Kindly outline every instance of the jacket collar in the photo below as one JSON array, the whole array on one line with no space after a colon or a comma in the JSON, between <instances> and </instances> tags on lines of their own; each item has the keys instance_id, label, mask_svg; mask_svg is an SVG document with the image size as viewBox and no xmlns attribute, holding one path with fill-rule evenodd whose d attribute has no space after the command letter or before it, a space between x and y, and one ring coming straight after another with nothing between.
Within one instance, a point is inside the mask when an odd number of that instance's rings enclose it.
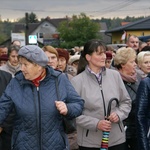
<instances>
[{"instance_id":1,"label":"jacket collar","mask_svg":"<svg viewBox=\"0 0 150 150\"><path fill-rule=\"evenodd\" d=\"M51 78L56 78L63 72L56 70L55 70L51 67L50 66L46 66L46 76L43 81L45 82ZM19 84L32 84L33 85L32 81L28 80L25 79L23 74L22 71L20 71L16 74L15 78L21 83Z\"/></svg>"}]
</instances>

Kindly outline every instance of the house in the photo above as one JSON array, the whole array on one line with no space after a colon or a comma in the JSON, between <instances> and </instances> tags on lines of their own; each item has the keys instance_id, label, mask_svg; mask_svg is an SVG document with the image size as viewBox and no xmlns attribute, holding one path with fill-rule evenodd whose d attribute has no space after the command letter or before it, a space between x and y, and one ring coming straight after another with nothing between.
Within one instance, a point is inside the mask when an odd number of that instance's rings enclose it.
<instances>
[{"instance_id":1,"label":"house","mask_svg":"<svg viewBox=\"0 0 150 150\"><path fill-rule=\"evenodd\" d=\"M48 17L47 18L42 21L43 22L37 23L30 23L28 27L28 35L37 35L37 38L38 42L43 43L43 45L49 45L47 44L54 45L59 45L59 32L58 34L57 29L59 25L62 21L69 21L69 17L63 18L52 19ZM111 39L110 36L105 35L105 31L107 30L107 26L105 22L100 22L100 32L102 39L105 43L110 43ZM25 25L23 24L16 24L14 28L13 32L19 33L21 32L25 32Z\"/></svg>"},{"instance_id":2,"label":"house","mask_svg":"<svg viewBox=\"0 0 150 150\"><path fill-rule=\"evenodd\" d=\"M107 44L111 43L111 37L105 34L105 33L107 30L108 29L106 23L104 22L100 22L100 34L103 42Z\"/></svg>"},{"instance_id":3,"label":"house","mask_svg":"<svg viewBox=\"0 0 150 150\"><path fill-rule=\"evenodd\" d=\"M127 24L119 27L114 28L114 29L108 30L104 33L107 35L110 35L111 37L111 43L113 44L126 43L126 39L131 35L141 36L145 36L150 35L150 17L146 17L146 18L141 19L137 21L130 23ZM124 33L125 37L124 40L121 40L121 38Z\"/></svg>"},{"instance_id":4,"label":"house","mask_svg":"<svg viewBox=\"0 0 150 150\"><path fill-rule=\"evenodd\" d=\"M57 29L59 25L62 21L65 21L69 19L67 18L62 18L52 19L49 17L48 17L39 23L29 23L27 27L25 24L19 24L21 23L15 24L14 28L12 32L15 33L25 33L28 35L26 36L33 35L37 35L37 41L41 43L43 43L43 45L47 45L49 44L54 45L58 45L59 43L59 32L58 34Z\"/></svg>"},{"instance_id":5,"label":"house","mask_svg":"<svg viewBox=\"0 0 150 150\"><path fill-rule=\"evenodd\" d=\"M24 23L17 23L15 24L11 35L16 33L17 34L22 33L26 33L26 40L28 40L29 36L31 35L35 35L37 36L37 40L38 44L42 46L45 45L49 45L58 46L60 41L59 40L59 32L58 34L57 29L59 25L62 21L69 21L69 19L68 17L64 18L58 18L52 19L49 17L46 18L41 21L42 22L36 23L30 23L27 25ZM107 26L105 22L99 22L100 28L99 34L101 34L102 40L106 43L110 43L111 41L111 40L110 36L105 35L105 31L107 30ZM8 40L2 43L2 44L6 45L10 45L11 41L12 35L11 38ZM25 41L27 42L25 43L29 43L29 41Z\"/></svg>"}]
</instances>

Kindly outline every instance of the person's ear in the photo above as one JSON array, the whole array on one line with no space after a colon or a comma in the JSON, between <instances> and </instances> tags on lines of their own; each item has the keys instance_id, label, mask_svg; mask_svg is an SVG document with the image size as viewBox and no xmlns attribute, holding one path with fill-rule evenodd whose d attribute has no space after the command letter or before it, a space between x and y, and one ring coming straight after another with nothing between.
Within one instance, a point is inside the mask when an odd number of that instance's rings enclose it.
<instances>
[{"instance_id":1,"label":"person's ear","mask_svg":"<svg viewBox=\"0 0 150 150\"><path fill-rule=\"evenodd\" d=\"M85 57L87 61L90 61L91 57L91 55L87 54L86 53Z\"/></svg>"}]
</instances>

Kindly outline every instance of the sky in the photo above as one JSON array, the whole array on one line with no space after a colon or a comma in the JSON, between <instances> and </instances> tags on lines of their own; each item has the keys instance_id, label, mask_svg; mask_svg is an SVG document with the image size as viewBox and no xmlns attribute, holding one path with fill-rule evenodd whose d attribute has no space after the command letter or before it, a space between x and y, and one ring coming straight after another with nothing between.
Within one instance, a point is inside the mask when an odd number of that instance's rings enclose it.
<instances>
[{"instance_id":1,"label":"sky","mask_svg":"<svg viewBox=\"0 0 150 150\"><path fill-rule=\"evenodd\" d=\"M25 13L29 13L33 12L37 15L38 19L45 18L48 16L51 18L63 18L67 16L70 17L73 15L78 15L83 12L84 13L88 16L93 19L104 17L105 18L112 18L117 17L124 18L127 16L133 17L146 16L150 15L150 0L0 0L0 16L2 20L4 20L8 19L12 21L21 18L25 17Z\"/></svg>"}]
</instances>

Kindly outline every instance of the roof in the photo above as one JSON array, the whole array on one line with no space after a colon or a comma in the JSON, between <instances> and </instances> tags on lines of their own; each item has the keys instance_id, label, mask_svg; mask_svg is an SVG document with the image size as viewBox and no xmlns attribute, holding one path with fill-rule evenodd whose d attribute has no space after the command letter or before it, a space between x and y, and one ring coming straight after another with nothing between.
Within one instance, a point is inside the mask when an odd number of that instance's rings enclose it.
<instances>
[{"instance_id":1,"label":"roof","mask_svg":"<svg viewBox=\"0 0 150 150\"><path fill-rule=\"evenodd\" d=\"M24 31L26 28L25 24L23 23L19 23L15 24L13 31L15 33L19 33L24 32ZM39 23L29 23L28 26L28 32L31 33L39 26Z\"/></svg>"},{"instance_id":2,"label":"roof","mask_svg":"<svg viewBox=\"0 0 150 150\"><path fill-rule=\"evenodd\" d=\"M29 30L28 28L29 35L31 33L44 22L46 21L53 25L54 27L58 28L58 27L60 23L60 22L65 21L68 19L66 18L60 18L50 19L50 17L45 18L43 21L42 21L39 23L29 23L28 26ZM14 27L13 32L16 33L24 32L25 28L26 28L25 23L16 23Z\"/></svg>"},{"instance_id":3,"label":"roof","mask_svg":"<svg viewBox=\"0 0 150 150\"><path fill-rule=\"evenodd\" d=\"M146 18L141 19L137 21L133 22L123 26L117 27L111 30L107 30L106 33L110 33L119 31L123 31L126 30L124 31L135 30L150 30L150 17L146 17Z\"/></svg>"},{"instance_id":4,"label":"roof","mask_svg":"<svg viewBox=\"0 0 150 150\"><path fill-rule=\"evenodd\" d=\"M106 23L107 22L100 22L101 31L102 30L107 30L108 29Z\"/></svg>"},{"instance_id":5,"label":"roof","mask_svg":"<svg viewBox=\"0 0 150 150\"><path fill-rule=\"evenodd\" d=\"M48 16L45 20L44 19L42 23L41 21L42 24L44 21L47 21L53 25L57 28L58 28L58 27L60 23L60 22L65 21L69 20L67 19L69 18L58 18L50 19Z\"/></svg>"}]
</instances>

